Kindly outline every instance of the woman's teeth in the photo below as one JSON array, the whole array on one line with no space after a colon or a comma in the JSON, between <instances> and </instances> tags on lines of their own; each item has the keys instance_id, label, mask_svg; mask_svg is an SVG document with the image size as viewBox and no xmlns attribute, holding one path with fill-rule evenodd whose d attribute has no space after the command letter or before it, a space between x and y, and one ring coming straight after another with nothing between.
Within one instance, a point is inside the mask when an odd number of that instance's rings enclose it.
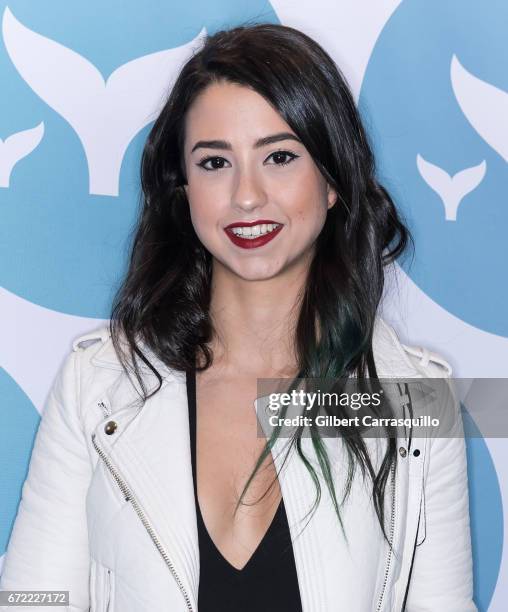
<instances>
[{"instance_id":1,"label":"woman's teeth","mask_svg":"<svg viewBox=\"0 0 508 612\"><path fill-rule=\"evenodd\" d=\"M260 225L239 227L235 227L231 229L234 234L243 238L255 238L261 235L269 233L281 225L279 224L262 224Z\"/></svg>"}]
</instances>

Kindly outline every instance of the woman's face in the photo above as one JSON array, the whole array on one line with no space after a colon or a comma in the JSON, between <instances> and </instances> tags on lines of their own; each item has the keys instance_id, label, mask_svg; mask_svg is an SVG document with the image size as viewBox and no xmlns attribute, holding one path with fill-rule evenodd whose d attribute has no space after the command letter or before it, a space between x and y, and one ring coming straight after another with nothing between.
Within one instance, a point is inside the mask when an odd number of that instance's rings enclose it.
<instances>
[{"instance_id":1,"label":"woman's face","mask_svg":"<svg viewBox=\"0 0 508 612\"><path fill-rule=\"evenodd\" d=\"M304 146L274 108L258 93L246 87L226 82L209 85L197 98L186 115L184 154L187 176L186 190L193 226L200 240L217 262L233 273L247 280L263 280L282 273L295 266L309 266L314 248L314 243L324 224L328 209L335 204L336 193L327 183Z\"/></svg>"}]
</instances>

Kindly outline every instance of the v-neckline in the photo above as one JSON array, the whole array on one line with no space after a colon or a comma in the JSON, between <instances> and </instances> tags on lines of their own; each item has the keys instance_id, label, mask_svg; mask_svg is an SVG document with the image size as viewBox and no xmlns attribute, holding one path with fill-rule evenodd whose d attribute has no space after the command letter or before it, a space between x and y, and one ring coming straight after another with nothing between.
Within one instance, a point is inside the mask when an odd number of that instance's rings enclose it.
<instances>
[{"instance_id":1,"label":"v-neckline","mask_svg":"<svg viewBox=\"0 0 508 612\"><path fill-rule=\"evenodd\" d=\"M186 372L187 396L188 400L189 428L191 447L192 468L196 513L198 524L198 532L202 532L206 538L209 544L215 551L217 557L226 568L237 576L245 575L254 565L257 559L266 547L267 541L276 525L282 523L281 516L285 510L282 496L276 511L266 531L253 552L244 565L240 568L235 567L223 554L219 549L210 535L202 514L197 491L197 407L196 378L195 369Z\"/></svg>"},{"instance_id":2,"label":"v-neckline","mask_svg":"<svg viewBox=\"0 0 508 612\"><path fill-rule=\"evenodd\" d=\"M221 552L210 535L203 518L200 507L199 502L196 496L196 506L197 518L201 525L201 529L209 544L213 548L221 562L229 571L233 572L238 576L244 575L252 569L265 548L272 531L279 522L279 516L283 509L283 500L280 501L275 514L271 522L256 548L242 568L235 567Z\"/></svg>"}]
</instances>

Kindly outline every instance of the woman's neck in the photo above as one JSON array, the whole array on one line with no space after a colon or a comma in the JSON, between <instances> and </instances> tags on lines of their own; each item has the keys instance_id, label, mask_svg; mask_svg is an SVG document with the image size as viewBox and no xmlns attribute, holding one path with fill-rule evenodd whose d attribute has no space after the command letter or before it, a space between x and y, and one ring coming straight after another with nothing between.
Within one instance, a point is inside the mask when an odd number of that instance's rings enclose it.
<instances>
[{"instance_id":1,"label":"woman's neck","mask_svg":"<svg viewBox=\"0 0 508 612\"><path fill-rule=\"evenodd\" d=\"M216 335L211 344L214 354L214 364L224 370L260 377L287 376L294 375L298 371L294 344L295 330L305 283L305 274L301 270L260 281L251 281L240 278L221 265L214 262L211 297L210 314Z\"/></svg>"}]
</instances>

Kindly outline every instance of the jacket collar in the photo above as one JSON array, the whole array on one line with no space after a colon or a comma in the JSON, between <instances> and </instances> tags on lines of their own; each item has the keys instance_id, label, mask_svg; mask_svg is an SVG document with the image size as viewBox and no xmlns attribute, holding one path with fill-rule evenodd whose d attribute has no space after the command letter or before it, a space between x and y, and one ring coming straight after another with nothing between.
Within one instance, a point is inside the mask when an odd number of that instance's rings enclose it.
<instances>
[{"instance_id":1,"label":"jacket collar","mask_svg":"<svg viewBox=\"0 0 508 612\"><path fill-rule=\"evenodd\" d=\"M90 361L94 366L112 369L119 371L125 371L119 360L109 332L109 328L102 328L99 332L103 341L98 350L91 356ZM168 382L173 381L179 383L185 383L185 373L178 371L167 366L153 351L150 347L143 342L140 342L140 347L146 357L160 374L163 380L162 385L165 386ZM157 378L151 369L142 361L138 359L138 365L146 380L149 384L153 383L155 387L159 385ZM125 341L122 346L127 347Z\"/></svg>"},{"instance_id":2,"label":"jacket collar","mask_svg":"<svg viewBox=\"0 0 508 612\"><path fill-rule=\"evenodd\" d=\"M393 328L385 322L381 316L377 315L375 319L373 333L373 349L375 362L379 377L418 377L422 374L415 368ZM91 363L99 367L109 368L121 371L123 369L112 343L108 327L101 327L98 333L103 341L100 347L91 357ZM185 373L170 368L142 341L140 345L144 353L161 375L165 384L171 380L179 382L185 382ZM141 370L156 381L156 377L145 363L140 361L139 366Z\"/></svg>"}]
</instances>

